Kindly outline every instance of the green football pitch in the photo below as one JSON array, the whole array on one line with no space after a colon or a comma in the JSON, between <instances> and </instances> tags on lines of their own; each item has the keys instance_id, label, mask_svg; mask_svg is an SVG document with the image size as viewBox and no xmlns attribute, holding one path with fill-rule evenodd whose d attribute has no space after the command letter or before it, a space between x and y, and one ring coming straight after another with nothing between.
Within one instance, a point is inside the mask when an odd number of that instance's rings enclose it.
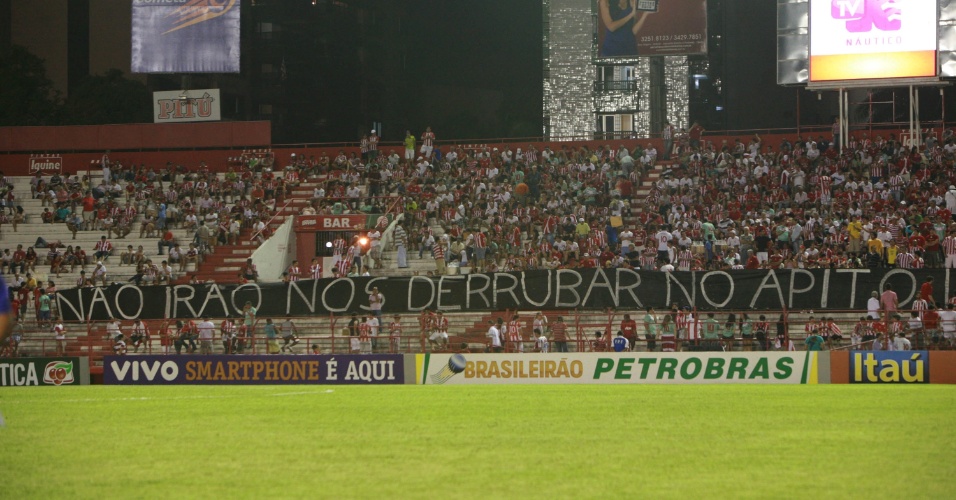
<instances>
[{"instance_id":1,"label":"green football pitch","mask_svg":"<svg viewBox=\"0 0 956 500\"><path fill-rule=\"evenodd\" d=\"M944 386L636 386L328 387L324 386L3 388L0 392L0 411L5 421L0 430L0 487L4 498L176 498L357 497L361 498L604 497L951 498L956 488L956 388Z\"/></svg>"}]
</instances>

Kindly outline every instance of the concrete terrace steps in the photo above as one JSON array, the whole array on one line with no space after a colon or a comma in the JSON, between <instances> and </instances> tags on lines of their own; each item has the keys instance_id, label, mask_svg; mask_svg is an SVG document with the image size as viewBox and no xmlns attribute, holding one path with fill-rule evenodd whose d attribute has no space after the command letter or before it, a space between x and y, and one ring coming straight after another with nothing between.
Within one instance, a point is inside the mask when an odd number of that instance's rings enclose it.
<instances>
[{"instance_id":1,"label":"concrete terrace steps","mask_svg":"<svg viewBox=\"0 0 956 500\"><path fill-rule=\"evenodd\" d=\"M406 313L401 315L403 335L398 352L455 352L462 350L461 344L467 344L466 350L482 350L486 344L487 323L499 317L508 322L507 311L478 311L474 312L445 312L449 323L449 346L447 350L432 350L426 341L423 351L418 313ZM310 343L316 343L323 353L344 353L349 351L348 315L332 317L324 315L320 316L293 318L302 339L293 351L300 354L308 352ZM112 342L106 341L102 325L96 325L89 334L84 327L72 324L67 326L66 355L91 356L93 365L100 366L104 356L112 353ZM586 314L582 319L589 324L579 332L574 321L574 311L542 311L548 319L549 324L553 324L557 316L564 316L572 344L581 334L582 339L593 334L592 330L604 329L598 323L607 323L608 315L598 312ZM51 331L28 331L20 350L32 356L51 356L55 354L55 345ZM788 333L797 350L803 350L804 328L809 312L790 313ZM832 313L843 332L843 346L849 345L849 336L861 313L857 312ZM149 348L141 348L140 353L162 354L165 350L161 343L158 324L163 320L148 320L151 333ZM529 349L533 340L530 329L536 311L518 311L522 323L525 351ZM389 352L388 327L393 315L384 314L375 352ZM638 336L643 339L642 311L618 311L611 318L612 331L616 331L624 312L630 312L638 323ZM265 350L264 339L257 335L257 353L263 354ZM123 331L128 335L131 321L122 321ZM214 353L222 352L218 337L214 341ZM717 313L717 319L723 324L727 313ZM272 316L276 323L282 323L284 316ZM46 339L46 349L41 348L38 339ZM260 315L258 329L264 323L266 316ZM753 311L751 319L756 320L761 311ZM772 320L770 338L775 336L774 324ZM221 319L213 319L217 326ZM743 348L738 339L738 349ZM129 355L134 355L131 345ZM818 319L824 314L816 313Z\"/></svg>"}]
</instances>

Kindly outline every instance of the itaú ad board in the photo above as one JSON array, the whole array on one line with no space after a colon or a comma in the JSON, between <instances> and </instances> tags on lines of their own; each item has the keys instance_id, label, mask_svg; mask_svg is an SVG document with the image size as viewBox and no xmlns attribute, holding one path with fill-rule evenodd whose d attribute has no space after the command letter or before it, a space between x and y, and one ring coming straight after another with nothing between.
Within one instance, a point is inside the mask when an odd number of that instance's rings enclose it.
<instances>
[{"instance_id":1,"label":"ita\u00fa ad board","mask_svg":"<svg viewBox=\"0 0 956 500\"><path fill-rule=\"evenodd\" d=\"M416 379L418 384L435 385L446 384L817 384L818 354L814 352L760 353L734 353L714 352L682 353L623 353L462 354L416 354Z\"/></svg>"},{"instance_id":2,"label":"ita\u00fa ad board","mask_svg":"<svg viewBox=\"0 0 956 500\"><path fill-rule=\"evenodd\" d=\"M810 0L810 82L899 78L934 77L937 73L936 53L938 41L937 32L937 0Z\"/></svg>"}]
</instances>

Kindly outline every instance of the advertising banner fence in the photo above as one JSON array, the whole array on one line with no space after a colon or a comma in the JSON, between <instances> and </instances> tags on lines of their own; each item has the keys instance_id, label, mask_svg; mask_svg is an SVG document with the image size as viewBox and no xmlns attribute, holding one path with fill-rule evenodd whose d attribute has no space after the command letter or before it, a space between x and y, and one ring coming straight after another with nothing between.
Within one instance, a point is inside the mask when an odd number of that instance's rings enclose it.
<instances>
[{"instance_id":1,"label":"advertising banner fence","mask_svg":"<svg viewBox=\"0 0 956 500\"><path fill-rule=\"evenodd\" d=\"M132 0L132 51L131 70L135 73L238 73L240 69L240 0L203 1L187 0Z\"/></svg>"},{"instance_id":2,"label":"advertising banner fence","mask_svg":"<svg viewBox=\"0 0 956 500\"><path fill-rule=\"evenodd\" d=\"M930 353L926 351L851 351L850 356L849 368L850 374L850 383L930 383Z\"/></svg>"},{"instance_id":3,"label":"advertising banner fence","mask_svg":"<svg viewBox=\"0 0 956 500\"><path fill-rule=\"evenodd\" d=\"M45 386L86 385L90 384L89 369L89 358L83 357L60 357L56 358L8 358L0 359L0 386Z\"/></svg>"},{"instance_id":4,"label":"advertising banner fence","mask_svg":"<svg viewBox=\"0 0 956 500\"><path fill-rule=\"evenodd\" d=\"M284 315L322 315L369 311L368 298L372 288L377 286L385 298L384 313L405 313L431 309L454 311L604 309L610 307L623 309L666 308L674 302L701 310L772 310L863 309L871 293L891 283L902 307L907 309L927 277L934 276L938 304L944 301L950 292L950 270L801 269L769 271L647 272L624 269L575 269L444 276L371 277L307 280L290 283L228 285L208 284L165 286L139 286L132 284L114 284L107 287L61 290L57 295L58 307L63 320L149 319L239 316L245 302L250 301L261 317Z\"/></svg>"},{"instance_id":5,"label":"advertising banner fence","mask_svg":"<svg viewBox=\"0 0 956 500\"><path fill-rule=\"evenodd\" d=\"M416 383L427 385L446 384L817 384L817 352L789 353L740 353L648 353L496 354L416 354Z\"/></svg>"},{"instance_id":6,"label":"advertising banner fence","mask_svg":"<svg viewBox=\"0 0 956 500\"><path fill-rule=\"evenodd\" d=\"M375 385L382 384L401 384L405 383L404 356L395 354L376 355L263 355L241 356L209 355L170 356L165 355L121 356L106 356L104 360L104 383L110 385L232 385L281 384Z\"/></svg>"}]
</instances>

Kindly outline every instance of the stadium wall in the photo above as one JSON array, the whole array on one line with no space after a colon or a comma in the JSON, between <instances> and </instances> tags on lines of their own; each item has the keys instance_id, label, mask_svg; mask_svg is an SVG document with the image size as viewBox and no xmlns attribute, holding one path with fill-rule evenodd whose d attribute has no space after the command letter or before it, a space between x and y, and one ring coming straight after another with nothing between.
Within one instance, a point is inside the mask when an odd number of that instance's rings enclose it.
<instances>
[{"instance_id":1,"label":"stadium wall","mask_svg":"<svg viewBox=\"0 0 956 500\"><path fill-rule=\"evenodd\" d=\"M358 143L334 144L271 145L271 124L266 121L250 122L225 122L44 127L0 127L0 170L7 175L30 175L30 157L36 154L55 154L63 157L63 172L73 174L90 169L91 163L100 160L104 151L110 150L112 159L128 164L144 164L158 169L168 162L193 168L204 160L213 171L225 171L228 167L227 158L240 156L247 149L272 148L281 166L292 154L320 157L324 153L332 157L343 151L347 154L359 152ZM615 148L623 144L631 150L638 144L652 143L659 151L663 146L661 139L608 139L566 142L549 142L514 139L439 141L440 146L456 144L466 147L524 148L533 143L539 150L547 146L553 149L587 147L593 149L610 145ZM751 138L751 133L706 135L703 140L712 141L718 148L725 139L731 147L737 137L746 142ZM798 134L790 133L761 135L764 144L778 148L784 137L794 141ZM380 144L380 150L386 155L392 148L401 155L404 147L395 141ZM894 130L898 135L904 131Z\"/></svg>"}]
</instances>

